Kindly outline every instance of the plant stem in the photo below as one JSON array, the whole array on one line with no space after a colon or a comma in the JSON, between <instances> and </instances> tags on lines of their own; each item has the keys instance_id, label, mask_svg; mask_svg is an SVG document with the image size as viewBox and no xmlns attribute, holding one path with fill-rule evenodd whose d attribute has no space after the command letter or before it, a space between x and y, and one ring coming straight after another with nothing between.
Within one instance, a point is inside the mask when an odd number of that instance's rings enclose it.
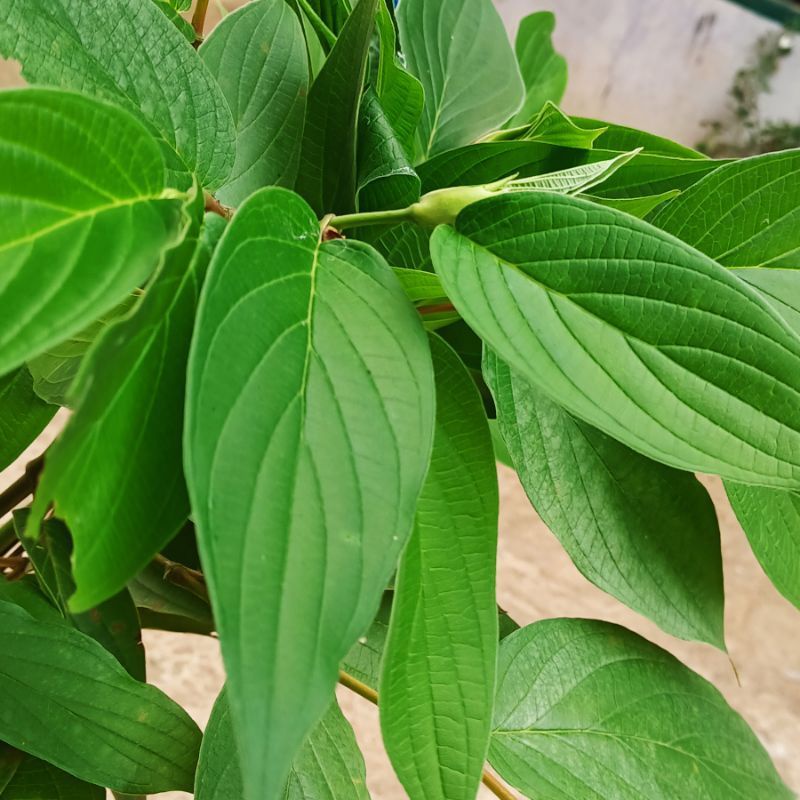
<instances>
[{"instance_id":1,"label":"plant stem","mask_svg":"<svg viewBox=\"0 0 800 800\"><path fill-rule=\"evenodd\" d=\"M163 569L165 580L190 592L206 602L209 602L208 590L202 573L168 559L159 554L152 561Z\"/></svg>"},{"instance_id":2,"label":"plant stem","mask_svg":"<svg viewBox=\"0 0 800 800\"><path fill-rule=\"evenodd\" d=\"M339 675L339 683L375 705L378 705L378 695L376 691L341 669ZM502 800L518 800L507 787L500 782L496 777L487 771L484 771L481 779L483 784L495 795Z\"/></svg>"},{"instance_id":3,"label":"plant stem","mask_svg":"<svg viewBox=\"0 0 800 800\"><path fill-rule=\"evenodd\" d=\"M208 192L204 192L204 202L205 200L204 210L216 213L226 219L230 219L233 215L233 209L220 203L213 195Z\"/></svg>"},{"instance_id":4,"label":"plant stem","mask_svg":"<svg viewBox=\"0 0 800 800\"><path fill-rule=\"evenodd\" d=\"M411 220L411 210L409 206L408 208L373 212L366 212L335 216L331 217L329 225L337 229L388 224Z\"/></svg>"},{"instance_id":5,"label":"plant stem","mask_svg":"<svg viewBox=\"0 0 800 800\"><path fill-rule=\"evenodd\" d=\"M24 474L0 494L0 518L11 511L27 497L33 493L44 465L44 454L26 464Z\"/></svg>"},{"instance_id":6,"label":"plant stem","mask_svg":"<svg viewBox=\"0 0 800 800\"><path fill-rule=\"evenodd\" d=\"M201 42L202 44L207 11L208 10L209 0L197 0L191 23L195 33L195 39L194 46L198 48Z\"/></svg>"}]
</instances>

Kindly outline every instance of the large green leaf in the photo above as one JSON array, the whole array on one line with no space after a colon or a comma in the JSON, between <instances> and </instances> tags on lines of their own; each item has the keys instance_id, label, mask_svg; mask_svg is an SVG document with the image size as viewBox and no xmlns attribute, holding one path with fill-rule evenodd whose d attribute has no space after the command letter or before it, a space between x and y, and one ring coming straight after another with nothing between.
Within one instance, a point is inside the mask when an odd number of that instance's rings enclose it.
<instances>
[{"instance_id":1,"label":"large green leaf","mask_svg":"<svg viewBox=\"0 0 800 800\"><path fill-rule=\"evenodd\" d=\"M220 89L188 41L151 0L6 0L0 22L0 55L20 61L23 75L29 82L70 89L123 104L149 122L203 184L213 188L221 184L230 172L234 157L234 133L231 115ZM139 181L143 179L128 161L129 156L138 152L135 148L119 149L116 134L97 121L91 127L94 143L110 151L125 154L120 160ZM97 164L97 174L102 175L103 164ZM61 156L63 148L50 148ZM0 124L5 139L7 125Z\"/></svg>"},{"instance_id":2,"label":"large green leaf","mask_svg":"<svg viewBox=\"0 0 800 800\"><path fill-rule=\"evenodd\" d=\"M201 236L197 219L181 245L169 253L162 269L131 316L106 331L83 366L75 391L77 410L62 435L51 448L35 499L27 531L32 538L51 501L57 515L67 523L74 541L73 572L77 590L69 602L73 611L85 611L120 591L171 538L188 516L189 504L182 472L182 436L186 365L200 289L214 243L224 223L220 217L209 215Z\"/></svg>"},{"instance_id":3,"label":"large green leaf","mask_svg":"<svg viewBox=\"0 0 800 800\"><path fill-rule=\"evenodd\" d=\"M502 21L491 0L403 0L398 9L398 21L401 45L410 70L421 81L425 96L424 110L418 133L418 150L423 158L470 143L483 134L500 126L521 107L524 91L515 55L508 40Z\"/></svg>"},{"instance_id":4,"label":"large green leaf","mask_svg":"<svg viewBox=\"0 0 800 800\"><path fill-rule=\"evenodd\" d=\"M674 189L657 194L647 195L639 197L619 198L608 198L582 193L583 197L601 205L613 208L641 219L647 218L649 214L664 203L672 199L680 194L680 190Z\"/></svg>"},{"instance_id":5,"label":"large green leaf","mask_svg":"<svg viewBox=\"0 0 800 800\"><path fill-rule=\"evenodd\" d=\"M285 0L257 0L228 15L212 32L200 49L201 57L219 84L231 109L237 133L235 162L230 175L216 195L221 202L237 206L258 188L274 184L292 187L297 173L309 80L305 43L299 19Z\"/></svg>"},{"instance_id":6,"label":"large green leaf","mask_svg":"<svg viewBox=\"0 0 800 800\"><path fill-rule=\"evenodd\" d=\"M555 619L536 623L508 636L501 644L493 737L488 760L500 775L530 797L551 800L748 800L787 800L794 796L782 782L760 743L742 718L728 706L720 692L665 651L621 627L603 622L574 619Z\"/></svg>"},{"instance_id":7,"label":"large green leaf","mask_svg":"<svg viewBox=\"0 0 800 800\"><path fill-rule=\"evenodd\" d=\"M36 394L48 403L66 406L70 404L71 387L79 371L83 358L103 331L130 312L139 299L141 291L137 290L129 295L118 305L85 328L69 338L49 348L28 362L28 368L33 378L33 388Z\"/></svg>"},{"instance_id":8,"label":"large green leaf","mask_svg":"<svg viewBox=\"0 0 800 800\"><path fill-rule=\"evenodd\" d=\"M189 369L185 464L199 538L227 670L232 709L242 747L245 783L253 797L277 797L304 736L328 704L341 659L371 621L410 530L432 443L434 392L428 345L420 320L388 266L369 246L354 241L337 240L320 244L319 224L311 208L292 192L275 188L260 191L241 207L217 248L204 290Z\"/></svg>"},{"instance_id":9,"label":"large green leaf","mask_svg":"<svg viewBox=\"0 0 800 800\"><path fill-rule=\"evenodd\" d=\"M591 581L627 605L654 620L667 632L685 639L699 639L724 649L723 617L724 599L719 531L713 504L703 486L690 474L666 467L642 456L594 428L572 417L489 351L485 358L484 374L494 396L500 428L525 491L542 519L562 544L579 570Z\"/></svg>"},{"instance_id":10,"label":"large green leaf","mask_svg":"<svg viewBox=\"0 0 800 800\"><path fill-rule=\"evenodd\" d=\"M0 378L0 470L4 469L16 460L20 455L38 436L55 414L57 407L44 402L34 391L32 376L26 367L23 366Z\"/></svg>"},{"instance_id":11,"label":"large green leaf","mask_svg":"<svg viewBox=\"0 0 800 800\"><path fill-rule=\"evenodd\" d=\"M412 168L377 95L370 87L363 97L359 119L358 155L357 206L359 211L376 211L397 208L405 208L418 200L420 196L420 179Z\"/></svg>"},{"instance_id":12,"label":"large green leaf","mask_svg":"<svg viewBox=\"0 0 800 800\"><path fill-rule=\"evenodd\" d=\"M102 787L85 782L42 760L29 756L25 756L5 789L0 788L0 800L105 800L106 794Z\"/></svg>"},{"instance_id":13,"label":"large green leaf","mask_svg":"<svg viewBox=\"0 0 800 800\"><path fill-rule=\"evenodd\" d=\"M525 124L538 112L546 102L560 103L566 88L568 68L566 60L554 50L551 37L555 27L555 16L552 12L544 11L528 15L521 21L516 38L515 48L520 70L525 86L525 99L521 108L508 124L512 126Z\"/></svg>"},{"instance_id":14,"label":"large green leaf","mask_svg":"<svg viewBox=\"0 0 800 800\"><path fill-rule=\"evenodd\" d=\"M729 267L800 267L800 150L790 150L755 157L726 164L697 183L661 211L652 222Z\"/></svg>"},{"instance_id":15,"label":"large green leaf","mask_svg":"<svg viewBox=\"0 0 800 800\"><path fill-rule=\"evenodd\" d=\"M356 139L359 105L365 73L370 40L378 0L361 0L349 17L322 69L312 85L308 99L296 189L320 216L327 213L346 213L354 208L356 184Z\"/></svg>"},{"instance_id":16,"label":"large green leaf","mask_svg":"<svg viewBox=\"0 0 800 800\"><path fill-rule=\"evenodd\" d=\"M792 488L800 484L800 340L754 290L704 255L638 219L570 196L527 193L495 197L464 209L457 221L457 229L440 225L430 242L434 263L449 297L464 318L509 366L567 410L646 455L678 468L719 474L730 479Z\"/></svg>"},{"instance_id":17,"label":"large green leaf","mask_svg":"<svg viewBox=\"0 0 800 800\"><path fill-rule=\"evenodd\" d=\"M284 790L276 796L284 800L308 800L313 797L322 800L368 800L364 762L351 728L335 700L306 739L294 760ZM245 796L238 750L233 723L225 690L216 701L203 739L195 786L195 800L241 800Z\"/></svg>"},{"instance_id":18,"label":"large green leaf","mask_svg":"<svg viewBox=\"0 0 800 800\"><path fill-rule=\"evenodd\" d=\"M602 149L618 151L628 151L640 147L645 154L692 159L708 159L705 155L695 150L660 136L633 128L590 118L572 116L572 120L577 124L583 127L597 127L602 126L604 130L595 141L595 146Z\"/></svg>"},{"instance_id":19,"label":"large green leaf","mask_svg":"<svg viewBox=\"0 0 800 800\"><path fill-rule=\"evenodd\" d=\"M736 269L734 274L758 290L796 332L800 333L800 269L788 269L768 267Z\"/></svg>"},{"instance_id":20,"label":"large green leaf","mask_svg":"<svg viewBox=\"0 0 800 800\"><path fill-rule=\"evenodd\" d=\"M471 378L454 351L442 339L430 337L437 391L436 431L430 467L417 507L415 529L403 555L396 580L394 603L380 686L380 715L384 743L397 775L412 800L471 800L476 796L488 746L493 699L498 636L495 594L495 557L497 542L498 492L494 452L482 401Z\"/></svg>"},{"instance_id":21,"label":"large green leaf","mask_svg":"<svg viewBox=\"0 0 800 800\"><path fill-rule=\"evenodd\" d=\"M0 677L9 688L0 707L0 738L18 748L43 759L85 781L131 794L191 789L201 733L184 711L153 686L142 684L130 677L115 658L89 637L68 626L36 619L20 608L0 600Z\"/></svg>"},{"instance_id":22,"label":"large green leaf","mask_svg":"<svg viewBox=\"0 0 800 800\"><path fill-rule=\"evenodd\" d=\"M390 125L409 159L414 157L416 131L421 117L424 105L424 91L420 82L400 65L396 49L397 44L395 25L385 0L381 0L378 7L377 22L380 49L375 88Z\"/></svg>"},{"instance_id":23,"label":"large green leaf","mask_svg":"<svg viewBox=\"0 0 800 800\"><path fill-rule=\"evenodd\" d=\"M0 374L5 374L40 352L74 334L112 308L148 277L180 229L182 201L164 189L165 167L159 147L141 124L121 109L74 94L44 89L24 89L0 93L0 319Z\"/></svg>"}]
</instances>

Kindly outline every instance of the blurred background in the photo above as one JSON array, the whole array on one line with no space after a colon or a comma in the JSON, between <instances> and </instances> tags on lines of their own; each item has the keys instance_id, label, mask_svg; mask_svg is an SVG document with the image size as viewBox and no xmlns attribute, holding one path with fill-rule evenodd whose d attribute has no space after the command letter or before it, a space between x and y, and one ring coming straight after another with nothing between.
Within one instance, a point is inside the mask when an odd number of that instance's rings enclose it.
<instances>
[{"instance_id":1,"label":"blurred background","mask_svg":"<svg viewBox=\"0 0 800 800\"><path fill-rule=\"evenodd\" d=\"M569 61L569 84L563 106L567 112L640 127L718 156L747 154L800 145L800 38L791 31L800 28L800 4L765 0L737 3L715 0L495 0L512 37L521 18L540 9L556 13L555 46ZM715 501L721 525L727 601L726 620L729 657L708 646L676 641L586 582L532 510L512 470L500 468L501 504L498 592L500 604L522 625L549 616L597 617L623 624L666 648L715 684L755 729L791 788L800 793L800 614L776 592L759 568L716 480L706 480ZM150 678L204 725L224 677L216 640L197 636L146 632ZM341 689L342 707L354 726L366 758L369 786L374 800L399 800L404 797L381 748L376 708ZM12 481L25 463L42 451L59 427L59 419L19 462L0 477L0 486ZM213 1L208 30L223 13L244 4L235 0ZM0 86L19 83L16 65L0 62ZM177 800L189 795L171 794L160 797Z\"/></svg>"}]
</instances>

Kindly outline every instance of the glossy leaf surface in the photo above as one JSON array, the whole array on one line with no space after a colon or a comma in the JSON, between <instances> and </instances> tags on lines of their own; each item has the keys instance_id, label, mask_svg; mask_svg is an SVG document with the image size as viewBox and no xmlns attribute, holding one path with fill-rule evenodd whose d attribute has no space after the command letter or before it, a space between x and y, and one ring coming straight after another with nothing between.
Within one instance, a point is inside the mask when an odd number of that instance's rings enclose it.
<instances>
[{"instance_id":1,"label":"glossy leaf surface","mask_svg":"<svg viewBox=\"0 0 800 800\"><path fill-rule=\"evenodd\" d=\"M199 54L219 84L230 107L236 129L236 157L231 173L216 194L217 199L228 205L237 206L256 190L268 185L293 186L298 167L309 79L305 45L300 21L286 1L257 0L226 16L201 46Z\"/></svg>"},{"instance_id":2,"label":"glossy leaf surface","mask_svg":"<svg viewBox=\"0 0 800 800\"><path fill-rule=\"evenodd\" d=\"M432 443L434 392L428 345L421 323L389 267L369 246L339 239L321 244L318 220L309 206L289 191L269 188L254 195L239 211L217 247L205 288L189 369L186 469L201 549L226 663L232 710L243 752L245 784L254 796L274 796L283 785L298 746L329 702L341 659L371 621L410 530Z\"/></svg>"},{"instance_id":3,"label":"glossy leaf surface","mask_svg":"<svg viewBox=\"0 0 800 800\"><path fill-rule=\"evenodd\" d=\"M793 796L778 776L765 751L743 719L730 708L717 690L666 652L622 627L602 622L574 619L551 619L531 625L507 637L501 643L494 728L489 760L502 776L530 797L546 797L551 800L672 800L681 797L709 800L787 800Z\"/></svg>"},{"instance_id":4,"label":"glossy leaf surface","mask_svg":"<svg viewBox=\"0 0 800 800\"><path fill-rule=\"evenodd\" d=\"M632 217L564 195L529 193L494 198L468 207L458 218L457 229L440 225L432 239L432 256L447 293L459 312L505 362L567 410L649 457L679 468L719 474L728 478L791 488L800 485L800 340L752 289L698 251Z\"/></svg>"},{"instance_id":5,"label":"glossy leaf surface","mask_svg":"<svg viewBox=\"0 0 800 800\"><path fill-rule=\"evenodd\" d=\"M659 624L666 631L683 639L699 639L724 649L723 618L724 597L719 532L715 511L708 494L694 476L651 461L589 425L574 418L508 367L491 352L486 352L484 374L494 396L500 428L525 491L539 515L562 544L579 570L593 583Z\"/></svg>"},{"instance_id":6,"label":"glossy leaf surface","mask_svg":"<svg viewBox=\"0 0 800 800\"><path fill-rule=\"evenodd\" d=\"M0 319L0 374L7 373L30 358L79 331L120 302L155 269L164 249L174 241L181 224L181 201L165 194L164 161L157 143L140 123L120 109L77 95L44 89L24 89L0 93Z\"/></svg>"},{"instance_id":7,"label":"glossy leaf surface","mask_svg":"<svg viewBox=\"0 0 800 800\"><path fill-rule=\"evenodd\" d=\"M495 556L497 541L498 490L494 452L482 402L471 378L454 351L438 337L430 337L437 391L436 431L430 467L417 507L415 528L401 561L396 581L393 610L380 687L380 715L384 742L395 770L411 799L471 800L476 795L488 747L498 640L495 592Z\"/></svg>"}]
</instances>

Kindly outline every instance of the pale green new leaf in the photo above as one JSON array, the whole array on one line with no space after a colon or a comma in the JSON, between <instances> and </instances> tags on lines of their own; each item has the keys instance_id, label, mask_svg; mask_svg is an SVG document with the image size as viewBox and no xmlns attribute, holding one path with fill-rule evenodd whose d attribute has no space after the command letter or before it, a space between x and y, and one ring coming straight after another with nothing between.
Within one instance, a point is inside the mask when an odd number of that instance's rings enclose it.
<instances>
[{"instance_id":1,"label":"pale green new leaf","mask_svg":"<svg viewBox=\"0 0 800 800\"><path fill-rule=\"evenodd\" d=\"M229 696L242 750L245 784L254 797L275 797L284 784L297 748L329 703L341 659L369 625L410 530L432 443L434 392L428 344L419 318L387 264L368 246L349 239L320 243L319 223L311 208L292 192L276 188L259 191L240 208L219 244L205 285L189 368L185 463L199 541L229 679Z\"/></svg>"},{"instance_id":2,"label":"pale green new leaf","mask_svg":"<svg viewBox=\"0 0 800 800\"><path fill-rule=\"evenodd\" d=\"M215 194L222 203L236 207L257 189L274 184L292 187L296 178L302 138L309 79L305 43L299 19L285 0L255 0L225 17L201 46L200 55L221 88L230 107L236 128L236 158L230 176Z\"/></svg>"},{"instance_id":3,"label":"pale green new leaf","mask_svg":"<svg viewBox=\"0 0 800 800\"><path fill-rule=\"evenodd\" d=\"M606 131L606 127L583 127L570 118L554 103L548 100L541 109L528 124L520 128L501 132L491 137L497 139L513 138L520 140L537 141L559 146L583 149L591 149L598 137Z\"/></svg>"},{"instance_id":4,"label":"pale green new leaf","mask_svg":"<svg viewBox=\"0 0 800 800\"><path fill-rule=\"evenodd\" d=\"M105 800L105 791L102 787L85 782L42 760L29 756L24 756L13 776L4 789L0 786L0 800Z\"/></svg>"},{"instance_id":5,"label":"pale green new leaf","mask_svg":"<svg viewBox=\"0 0 800 800\"><path fill-rule=\"evenodd\" d=\"M57 407L43 401L34 391L33 379L27 368L23 366L0 378L0 470L4 469L16 460L21 454L38 436L55 414Z\"/></svg>"},{"instance_id":6,"label":"pale green new leaf","mask_svg":"<svg viewBox=\"0 0 800 800\"><path fill-rule=\"evenodd\" d=\"M520 193L493 198L467 207L457 219L457 230L441 225L430 242L434 263L450 299L467 322L519 374L572 413L647 456L682 469L720 474L729 479L793 488L800 483L800 340L754 290L704 255L642 221L576 198L546 193Z\"/></svg>"},{"instance_id":7,"label":"pale green new leaf","mask_svg":"<svg viewBox=\"0 0 800 800\"><path fill-rule=\"evenodd\" d=\"M653 220L654 224L685 241L727 267L800 267L800 150L790 150L753 157L726 164L697 183L661 211Z\"/></svg>"},{"instance_id":8,"label":"pale green new leaf","mask_svg":"<svg viewBox=\"0 0 800 800\"><path fill-rule=\"evenodd\" d=\"M622 602L656 622L662 629L680 638L701 640L724 649L723 615L724 598L719 530L713 505L703 486L690 474L658 464L568 414L489 351L485 355L484 376L494 396L500 429L523 487L537 512L587 579Z\"/></svg>"},{"instance_id":9,"label":"pale green new leaf","mask_svg":"<svg viewBox=\"0 0 800 800\"><path fill-rule=\"evenodd\" d=\"M0 711L0 738L86 781L131 794L191 789L201 734L185 712L156 688L132 679L114 657L93 639L66 625L34 618L19 607L0 601L0 679L15 690L6 692Z\"/></svg>"},{"instance_id":10,"label":"pale green new leaf","mask_svg":"<svg viewBox=\"0 0 800 800\"><path fill-rule=\"evenodd\" d=\"M58 517L66 522L74 540L73 569L76 591L68 603L73 611L85 611L120 591L173 536L190 512L182 470L182 436L186 364L193 330L196 305L213 244L224 224L221 218L211 214L201 236L198 218L181 245L168 254L164 266L129 317L106 330L84 363L75 388L76 410L62 435L50 449L28 524L28 534L35 538L40 521L52 501Z\"/></svg>"},{"instance_id":11,"label":"pale green new leaf","mask_svg":"<svg viewBox=\"0 0 800 800\"><path fill-rule=\"evenodd\" d=\"M518 110L523 100L524 90L515 55L508 40L502 21L491 0L402 0L397 15L401 45L410 70L421 82L424 90L425 104L418 134L418 152L424 160L443 151L467 144L501 125Z\"/></svg>"},{"instance_id":12,"label":"pale green new leaf","mask_svg":"<svg viewBox=\"0 0 800 800\"><path fill-rule=\"evenodd\" d=\"M559 104L566 88L568 71L566 60L554 50L552 43L552 36L556 23L554 14L547 11L530 14L521 21L516 38L515 49L526 92L522 107L510 121L509 126L526 124L548 101ZM634 148L618 148L621 150Z\"/></svg>"},{"instance_id":13,"label":"pale green new leaf","mask_svg":"<svg viewBox=\"0 0 800 800\"><path fill-rule=\"evenodd\" d=\"M747 725L711 684L684 666L673 656L624 628L604 622L575 619L551 619L528 626L503 639L500 649L496 705L489 761L502 777L530 797L551 800L738 800L788 800L794 796L782 782L762 745Z\"/></svg>"},{"instance_id":14,"label":"pale green new leaf","mask_svg":"<svg viewBox=\"0 0 800 800\"><path fill-rule=\"evenodd\" d=\"M375 87L388 120L408 158L414 160L416 130L421 117L424 105L424 91L420 82L400 65L396 51L397 44L395 26L386 2L380 2L376 21L379 38L379 60Z\"/></svg>"},{"instance_id":15,"label":"pale green new leaf","mask_svg":"<svg viewBox=\"0 0 800 800\"><path fill-rule=\"evenodd\" d=\"M356 146L358 114L371 36L378 0L361 0L350 15L332 50L309 92L299 167L295 188L320 216L327 213L344 213L354 210L356 183Z\"/></svg>"},{"instance_id":16,"label":"pale green new leaf","mask_svg":"<svg viewBox=\"0 0 800 800\"><path fill-rule=\"evenodd\" d=\"M454 351L442 339L430 337L437 391L436 429L430 467L417 507L415 529L400 561L380 687L380 717L384 743L395 770L411 800L473 800L477 793L488 745L493 699L498 636L495 594L495 558L497 542L498 492L494 453L483 404L473 381Z\"/></svg>"},{"instance_id":17,"label":"pale green new leaf","mask_svg":"<svg viewBox=\"0 0 800 800\"><path fill-rule=\"evenodd\" d=\"M0 20L0 55L20 61L23 75L29 82L71 89L118 103L147 120L205 186L215 188L225 180L234 162L234 134L231 115L220 89L186 38L151 0L6 0ZM91 130L95 139L108 145L115 143L113 134L100 128Z\"/></svg>"},{"instance_id":18,"label":"pale green new leaf","mask_svg":"<svg viewBox=\"0 0 800 800\"><path fill-rule=\"evenodd\" d=\"M283 800L368 800L365 765L351 728L335 700L309 735L294 760L284 790L278 795ZM237 742L226 694L224 688L214 705L201 748L195 787L195 800L242 800L244 792Z\"/></svg>"},{"instance_id":19,"label":"pale green new leaf","mask_svg":"<svg viewBox=\"0 0 800 800\"><path fill-rule=\"evenodd\" d=\"M141 124L121 109L78 95L45 89L24 89L0 93L0 320L0 375L78 332L119 303L155 269L164 250L174 242L182 223L182 201L164 190L165 168L160 148Z\"/></svg>"},{"instance_id":20,"label":"pale green new leaf","mask_svg":"<svg viewBox=\"0 0 800 800\"><path fill-rule=\"evenodd\" d=\"M609 198L588 194L581 194L584 198L604 206L616 209L632 216L642 219L647 217L662 204L671 200L681 194L680 190L674 189L657 194L626 198Z\"/></svg>"},{"instance_id":21,"label":"pale green new leaf","mask_svg":"<svg viewBox=\"0 0 800 800\"><path fill-rule=\"evenodd\" d=\"M94 343L107 328L129 313L139 299L141 293L137 290L124 299L121 303L72 337L49 348L28 362L28 368L33 378L33 388L36 394L46 402L63 406L69 405L72 384L79 371L83 358Z\"/></svg>"}]
</instances>

